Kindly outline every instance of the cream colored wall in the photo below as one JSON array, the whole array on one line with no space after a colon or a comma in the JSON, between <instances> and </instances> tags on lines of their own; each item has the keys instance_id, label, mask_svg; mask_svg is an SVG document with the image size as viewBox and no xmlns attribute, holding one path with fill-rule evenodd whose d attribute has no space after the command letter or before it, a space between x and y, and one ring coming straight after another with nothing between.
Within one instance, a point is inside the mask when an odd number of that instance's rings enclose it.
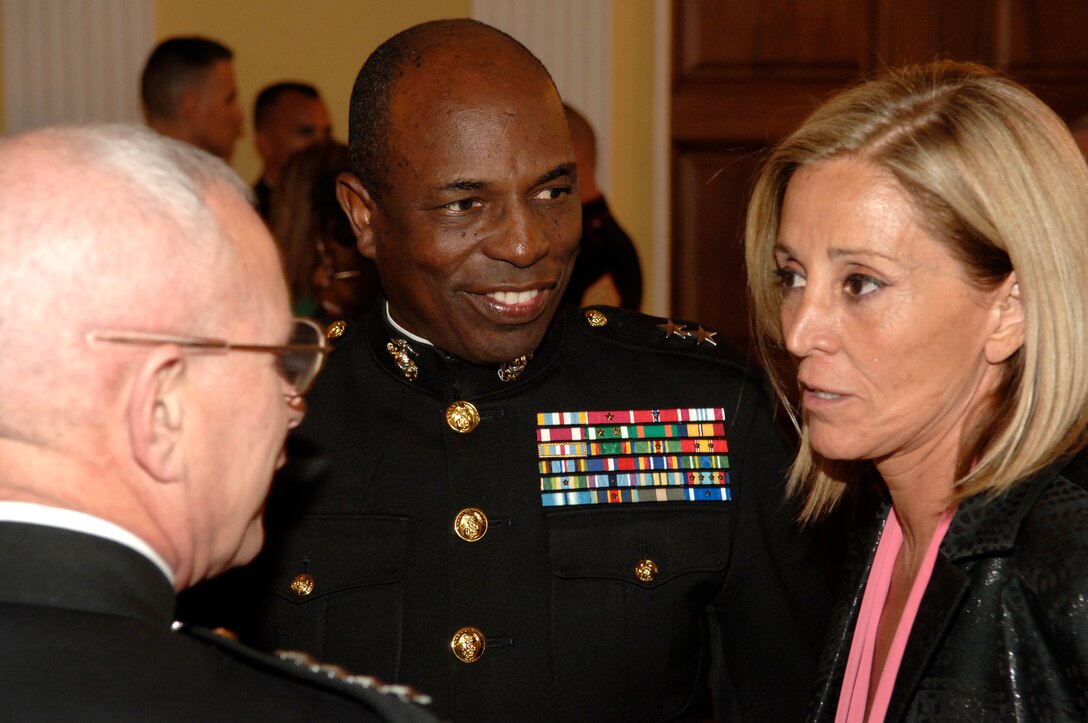
<instances>
[{"instance_id":1,"label":"cream colored wall","mask_svg":"<svg viewBox=\"0 0 1088 723\"><path fill-rule=\"evenodd\" d=\"M654 0L613 0L613 71L611 181L609 203L613 213L637 244L644 278L643 310L648 310L656 306L653 291L657 275L667 271L655 267L652 261L654 257L653 139L654 127Z\"/></svg>"},{"instance_id":2,"label":"cream colored wall","mask_svg":"<svg viewBox=\"0 0 1088 723\"><path fill-rule=\"evenodd\" d=\"M6 112L5 107L4 72L3 53L0 51L0 137L6 133ZM0 38L3 38L3 30L2 13L0 13ZM2 10L3 0L0 0L0 8Z\"/></svg>"},{"instance_id":3,"label":"cream colored wall","mask_svg":"<svg viewBox=\"0 0 1088 723\"><path fill-rule=\"evenodd\" d=\"M283 79L300 79L316 84L327 100L337 136L346 140L348 98L359 66L374 47L395 32L416 23L435 18L471 15L471 0L438 0L395 2L384 0L314 0L305 3L289 0L156 0L156 31L159 38L180 34L203 34L222 41L234 50L236 73L247 118L247 134L237 145L233 165L246 180L253 180L261 167L253 146L251 116L254 95L267 83ZM613 137L610 202L615 213L638 244L648 291L658 270L653 267L652 128L654 47L653 0L613 0L613 42L614 54Z\"/></svg>"},{"instance_id":4,"label":"cream colored wall","mask_svg":"<svg viewBox=\"0 0 1088 723\"><path fill-rule=\"evenodd\" d=\"M236 75L246 119L246 135L238 143L232 163L242 177L252 182L259 172L260 163L253 145L251 110L256 93L268 83L292 78L312 83L320 89L331 111L335 136L346 141L348 104L354 78L367 55L382 41L406 27L427 20L446 17L465 17L471 14L471 0L440 0L392 2L385 0L311 0L306 3L290 0L156 0L156 33L159 39L173 35L202 34L222 42L234 50Z\"/></svg>"}]
</instances>

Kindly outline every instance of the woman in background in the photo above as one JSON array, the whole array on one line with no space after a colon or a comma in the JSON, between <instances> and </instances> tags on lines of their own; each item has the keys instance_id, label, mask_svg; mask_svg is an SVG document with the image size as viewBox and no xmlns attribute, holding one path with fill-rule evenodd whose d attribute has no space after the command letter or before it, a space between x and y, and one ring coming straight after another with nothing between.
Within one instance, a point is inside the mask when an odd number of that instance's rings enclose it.
<instances>
[{"instance_id":1,"label":"woman in background","mask_svg":"<svg viewBox=\"0 0 1088 723\"><path fill-rule=\"evenodd\" d=\"M746 252L761 352L803 437L790 488L805 498L803 520L813 522L868 485L878 485L886 500L873 525L854 538L823 661L812 719L822 721L1087 720L1088 714L1088 461L1084 452L1088 422L1088 170L1063 122L1023 87L981 66L945 62L898 70L842 93L820 108L772 154L757 182L748 216Z\"/></svg>"},{"instance_id":2,"label":"woman in background","mask_svg":"<svg viewBox=\"0 0 1088 723\"><path fill-rule=\"evenodd\" d=\"M285 166L281 182L277 188L270 227L283 250L288 281L296 314L314 316L329 321L337 319L354 319L371 310L381 293L374 263L359 254L351 227L336 198L336 176L350 168L348 150L343 144L330 141L314 145L293 154Z\"/></svg>"}]
</instances>

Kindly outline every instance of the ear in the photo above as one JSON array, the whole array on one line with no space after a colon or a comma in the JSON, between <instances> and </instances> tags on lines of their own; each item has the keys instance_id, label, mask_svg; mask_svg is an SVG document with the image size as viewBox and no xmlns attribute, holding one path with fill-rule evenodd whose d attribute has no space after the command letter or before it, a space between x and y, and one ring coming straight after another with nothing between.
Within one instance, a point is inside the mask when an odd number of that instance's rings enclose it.
<instances>
[{"instance_id":1,"label":"ear","mask_svg":"<svg viewBox=\"0 0 1088 723\"><path fill-rule=\"evenodd\" d=\"M174 482L183 478L185 466L182 441L183 419L183 391L186 367L185 357L177 347L165 345L154 349L137 371L128 405L127 418L133 457L139 466L153 479L163 482Z\"/></svg>"},{"instance_id":2,"label":"ear","mask_svg":"<svg viewBox=\"0 0 1088 723\"><path fill-rule=\"evenodd\" d=\"M992 364L999 364L1004 362L1024 345L1024 308L1015 272L1012 272L995 291L994 301L995 325L990 337L986 342L984 349L986 360Z\"/></svg>"},{"instance_id":3,"label":"ear","mask_svg":"<svg viewBox=\"0 0 1088 723\"><path fill-rule=\"evenodd\" d=\"M190 89L183 92L178 107L178 115L182 118L189 120L198 117L202 100L200 93L194 89Z\"/></svg>"},{"instance_id":4,"label":"ear","mask_svg":"<svg viewBox=\"0 0 1088 723\"><path fill-rule=\"evenodd\" d=\"M259 156L262 160L271 156L273 150L267 134L266 132L256 131L254 135L255 141L255 146Z\"/></svg>"},{"instance_id":5,"label":"ear","mask_svg":"<svg viewBox=\"0 0 1088 723\"><path fill-rule=\"evenodd\" d=\"M376 254L375 232L372 221L378 207L367 190L354 174L343 172L337 177L337 198L347 216L357 240L358 251L365 257L375 260Z\"/></svg>"}]
</instances>

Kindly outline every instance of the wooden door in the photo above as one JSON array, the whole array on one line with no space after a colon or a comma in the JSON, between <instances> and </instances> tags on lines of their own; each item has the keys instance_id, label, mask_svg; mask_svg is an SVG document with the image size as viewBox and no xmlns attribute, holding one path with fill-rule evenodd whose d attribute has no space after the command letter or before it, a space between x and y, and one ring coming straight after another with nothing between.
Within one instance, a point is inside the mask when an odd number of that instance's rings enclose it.
<instances>
[{"instance_id":1,"label":"wooden door","mask_svg":"<svg viewBox=\"0 0 1088 723\"><path fill-rule=\"evenodd\" d=\"M1068 121L1088 111L1088 1L1083 0L673 0L674 34L671 95L672 232L671 307L674 318L696 319L746 348L749 338L742 236L745 209L755 170L773 143L796 127L815 106L831 94L885 67L941 57L977 61L1003 70L1030 87Z\"/></svg>"}]
</instances>

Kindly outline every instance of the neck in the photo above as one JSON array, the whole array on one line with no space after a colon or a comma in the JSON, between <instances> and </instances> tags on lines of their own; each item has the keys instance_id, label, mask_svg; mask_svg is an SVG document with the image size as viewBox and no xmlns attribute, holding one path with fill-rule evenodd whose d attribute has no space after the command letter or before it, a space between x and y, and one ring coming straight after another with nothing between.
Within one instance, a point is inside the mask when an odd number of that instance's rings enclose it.
<instances>
[{"instance_id":1,"label":"neck","mask_svg":"<svg viewBox=\"0 0 1088 723\"><path fill-rule=\"evenodd\" d=\"M156 524L143 499L134 493L134 488L118 470L83 459L79 459L30 443L6 438L0 441L0 500L33 503L49 507L80 512L112 523L144 541L173 570L176 583L182 580L179 568L180 556L161 527Z\"/></svg>"},{"instance_id":2,"label":"neck","mask_svg":"<svg viewBox=\"0 0 1088 723\"><path fill-rule=\"evenodd\" d=\"M952 503L954 493L955 470L958 448L958 435L948 435L931 447L917 450L905 455L879 461L876 465L890 494L895 511L903 531L903 549L912 558L924 553L943 515Z\"/></svg>"}]
</instances>

